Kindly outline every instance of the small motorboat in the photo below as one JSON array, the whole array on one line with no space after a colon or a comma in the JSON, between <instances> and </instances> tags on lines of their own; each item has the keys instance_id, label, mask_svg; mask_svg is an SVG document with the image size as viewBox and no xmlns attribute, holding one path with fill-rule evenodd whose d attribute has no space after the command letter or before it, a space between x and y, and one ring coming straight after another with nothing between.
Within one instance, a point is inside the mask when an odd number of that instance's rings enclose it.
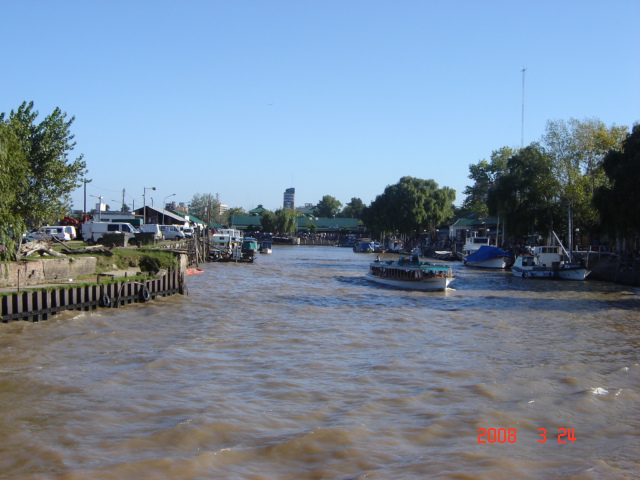
<instances>
[{"instance_id":1,"label":"small motorboat","mask_svg":"<svg viewBox=\"0 0 640 480\"><path fill-rule=\"evenodd\" d=\"M185 275L193 275L203 273L204 271L203 269L195 268L187 268L185 273L187 274Z\"/></svg>"}]
</instances>

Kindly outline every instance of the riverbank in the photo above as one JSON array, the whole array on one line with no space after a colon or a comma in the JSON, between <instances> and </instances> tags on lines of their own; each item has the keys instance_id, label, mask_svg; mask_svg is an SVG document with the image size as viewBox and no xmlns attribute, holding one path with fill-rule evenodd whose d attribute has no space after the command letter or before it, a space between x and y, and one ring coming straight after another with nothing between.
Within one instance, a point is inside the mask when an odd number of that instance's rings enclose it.
<instances>
[{"instance_id":1,"label":"riverbank","mask_svg":"<svg viewBox=\"0 0 640 480\"><path fill-rule=\"evenodd\" d=\"M110 308L123 306L127 304L148 301L158 296L165 296L177 293L184 294L186 290L185 278L188 260L187 254L176 252L157 252L160 256L145 252L138 255L139 265L108 271L95 268L99 263L95 257L42 259L3 264L2 288L0 288L0 322L8 322L18 320L40 321L64 310L92 310L102 307ZM167 255L171 256L171 260L163 259ZM132 258L130 252L126 258Z\"/></svg>"}]
</instances>

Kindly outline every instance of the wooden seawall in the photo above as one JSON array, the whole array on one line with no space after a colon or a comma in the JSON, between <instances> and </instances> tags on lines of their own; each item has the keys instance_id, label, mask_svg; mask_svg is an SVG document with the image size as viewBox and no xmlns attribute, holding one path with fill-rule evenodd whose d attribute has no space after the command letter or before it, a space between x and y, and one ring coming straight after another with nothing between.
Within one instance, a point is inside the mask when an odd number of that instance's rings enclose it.
<instances>
[{"instance_id":1,"label":"wooden seawall","mask_svg":"<svg viewBox=\"0 0 640 480\"><path fill-rule=\"evenodd\" d=\"M160 296L166 296L178 293L183 294L185 290L185 280L184 271L179 270L171 271L161 277L142 281L127 281L116 283L67 286L44 290L28 290L7 295L0 298L1 308L1 316L0 321L6 323L10 321L23 320L35 322L47 319L59 312L67 310L75 310L88 311L100 308L117 308L128 304L148 301Z\"/></svg>"}]
</instances>

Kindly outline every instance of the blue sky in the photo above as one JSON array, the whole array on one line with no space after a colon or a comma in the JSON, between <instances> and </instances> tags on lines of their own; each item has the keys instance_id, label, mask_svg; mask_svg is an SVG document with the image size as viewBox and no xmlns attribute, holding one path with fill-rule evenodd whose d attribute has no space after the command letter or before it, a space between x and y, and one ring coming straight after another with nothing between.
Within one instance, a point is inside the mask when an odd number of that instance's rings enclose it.
<instances>
[{"instance_id":1,"label":"blue sky","mask_svg":"<svg viewBox=\"0 0 640 480\"><path fill-rule=\"evenodd\" d=\"M178 0L4 1L0 6L0 23L3 39L0 111L7 112L32 99L42 119L56 107L76 117L72 128L77 144L72 156L84 154L89 171L88 195L101 196L113 209L119 208L124 188L126 204L142 205L144 187L157 187L147 193L147 204L161 205L165 198L188 203L195 193L218 193L223 204L248 210L260 204L269 209L280 208L285 188L296 187L296 204L315 203L328 194L345 204L354 196L367 204L406 174L456 189L458 205L469 182L469 167L501 147L526 145L541 138L548 120L598 118L608 125L632 125L640 120L640 28L640 0L588 1L414 1L344 0L252 1ZM75 208L83 209L82 188L73 194ZM522 122L522 68L526 68L524 94L524 130Z\"/></svg>"}]
</instances>

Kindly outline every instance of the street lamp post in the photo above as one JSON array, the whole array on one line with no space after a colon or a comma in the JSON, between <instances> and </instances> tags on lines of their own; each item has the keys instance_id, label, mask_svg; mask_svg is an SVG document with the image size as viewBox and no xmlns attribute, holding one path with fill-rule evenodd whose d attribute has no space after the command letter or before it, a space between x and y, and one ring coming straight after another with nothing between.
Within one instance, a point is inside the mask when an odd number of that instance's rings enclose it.
<instances>
[{"instance_id":1,"label":"street lamp post","mask_svg":"<svg viewBox=\"0 0 640 480\"><path fill-rule=\"evenodd\" d=\"M165 213L164 213L166 209L166 199L176 195L175 193L170 195L169 195L163 199L163 210L162 223L164 226L165 222Z\"/></svg>"},{"instance_id":2,"label":"street lamp post","mask_svg":"<svg viewBox=\"0 0 640 480\"><path fill-rule=\"evenodd\" d=\"M147 189L152 190L156 190L156 187L143 187L143 223L146 224L146 191Z\"/></svg>"},{"instance_id":3,"label":"street lamp post","mask_svg":"<svg viewBox=\"0 0 640 480\"><path fill-rule=\"evenodd\" d=\"M89 195L92 197L97 198L99 199L98 210L98 221L101 222L101 209L103 196L101 196Z\"/></svg>"},{"instance_id":4,"label":"street lamp post","mask_svg":"<svg viewBox=\"0 0 640 480\"><path fill-rule=\"evenodd\" d=\"M91 182L92 181L91 179L87 180L85 177L82 181L84 185L84 200L83 219L84 222L85 215L87 214L87 204L86 199L87 195L86 188L86 184Z\"/></svg>"}]
</instances>

